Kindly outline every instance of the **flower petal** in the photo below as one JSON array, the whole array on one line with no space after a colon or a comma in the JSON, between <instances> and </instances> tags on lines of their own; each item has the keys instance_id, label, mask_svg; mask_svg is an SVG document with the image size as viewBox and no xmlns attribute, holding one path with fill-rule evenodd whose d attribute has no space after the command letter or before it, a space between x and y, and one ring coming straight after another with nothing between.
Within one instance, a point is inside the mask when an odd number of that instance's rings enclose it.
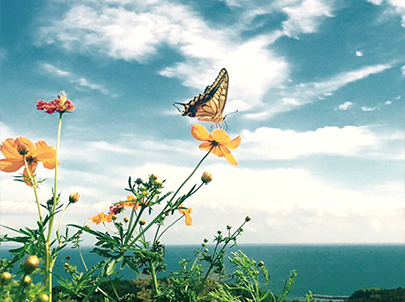
<instances>
[{"instance_id":1,"label":"flower petal","mask_svg":"<svg viewBox=\"0 0 405 302\"><path fill-rule=\"evenodd\" d=\"M213 147L211 143L207 142L200 144L199 148L203 150L205 150L209 152L209 151L213 152L211 150Z\"/></svg>"},{"instance_id":2,"label":"flower petal","mask_svg":"<svg viewBox=\"0 0 405 302\"><path fill-rule=\"evenodd\" d=\"M240 145L241 141L241 137L239 136L235 138L228 143L227 142L226 147L233 150L237 148Z\"/></svg>"},{"instance_id":3,"label":"flower petal","mask_svg":"<svg viewBox=\"0 0 405 302\"><path fill-rule=\"evenodd\" d=\"M17 146L15 144L15 140L11 138L7 139L2 143L2 144L0 148L1 151L6 158L22 158L22 157L17 150Z\"/></svg>"},{"instance_id":4,"label":"flower petal","mask_svg":"<svg viewBox=\"0 0 405 302\"><path fill-rule=\"evenodd\" d=\"M24 164L23 160L20 158L8 158L4 159L1 159L0 162L0 171L7 172L15 172L21 168Z\"/></svg>"},{"instance_id":5,"label":"flower petal","mask_svg":"<svg viewBox=\"0 0 405 302\"><path fill-rule=\"evenodd\" d=\"M191 128L191 133L193 137L197 140L202 141L207 141L212 139L212 137L209 133L207 129L203 126L198 124L194 124Z\"/></svg>"},{"instance_id":6,"label":"flower petal","mask_svg":"<svg viewBox=\"0 0 405 302\"><path fill-rule=\"evenodd\" d=\"M229 143L230 139L229 135L223 130L221 129L217 129L213 131L211 135L212 135L213 139L217 142L221 144L225 144Z\"/></svg>"}]
</instances>

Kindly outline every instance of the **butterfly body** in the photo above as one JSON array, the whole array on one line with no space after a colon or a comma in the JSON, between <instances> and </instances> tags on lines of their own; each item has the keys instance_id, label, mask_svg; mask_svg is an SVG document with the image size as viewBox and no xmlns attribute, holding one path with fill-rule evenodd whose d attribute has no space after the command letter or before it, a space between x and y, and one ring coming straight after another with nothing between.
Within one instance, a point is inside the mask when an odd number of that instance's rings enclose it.
<instances>
[{"instance_id":1,"label":"butterfly body","mask_svg":"<svg viewBox=\"0 0 405 302\"><path fill-rule=\"evenodd\" d=\"M225 68L223 68L217 77L212 85L206 87L204 93L199 95L195 97L187 103L174 103L184 106L184 110L181 110L176 107L180 112L183 116L196 117L199 121L211 122L214 124L218 125L224 122L225 118L223 115L223 111L227 100L227 96L229 83L229 76Z\"/></svg>"}]
</instances>

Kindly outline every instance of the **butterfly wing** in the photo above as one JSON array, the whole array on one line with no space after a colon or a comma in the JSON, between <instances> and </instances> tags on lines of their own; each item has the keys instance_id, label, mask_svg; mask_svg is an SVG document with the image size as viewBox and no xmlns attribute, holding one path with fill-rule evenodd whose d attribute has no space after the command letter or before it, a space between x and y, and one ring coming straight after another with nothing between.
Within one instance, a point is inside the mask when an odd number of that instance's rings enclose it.
<instances>
[{"instance_id":1,"label":"butterfly wing","mask_svg":"<svg viewBox=\"0 0 405 302\"><path fill-rule=\"evenodd\" d=\"M225 68L223 68L215 80L212 85L206 87L203 94L201 94L193 98L190 102L186 103L176 103L184 106L184 110L180 111L182 115L193 117L197 117L199 120L218 124L224 121L223 111L227 100L227 96L229 83L229 76Z\"/></svg>"}]
</instances>

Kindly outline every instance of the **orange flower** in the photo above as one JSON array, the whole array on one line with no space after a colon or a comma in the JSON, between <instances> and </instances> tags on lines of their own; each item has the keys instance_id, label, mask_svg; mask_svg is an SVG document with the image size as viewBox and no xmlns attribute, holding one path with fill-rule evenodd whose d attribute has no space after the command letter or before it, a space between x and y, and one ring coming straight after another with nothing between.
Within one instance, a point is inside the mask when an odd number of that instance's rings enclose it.
<instances>
[{"instance_id":1,"label":"orange flower","mask_svg":"<svg viewBox=\"0 0 405 302\"><path fill-rule=\"evenodd\" d=\"M72 102L66 98L65 92L61 91L62 97L58 95L58 98L51 101L49 103L45 101L41 100L37 102L36 101L37 110L45 110L46 113L51 114L55 112L56 111L62 113L67 112L71 112L75 110L74 106Z\"/></svg>"},{"instance_id":2,"label":"orange flower","mask_svg":"<svg viewBox=\"0 0 405 302\"><path fill-rule=\"evenodd\" d=\"M15 172L25 165L24 158L26 159L29 169L31 177L35 172L38 162L42 162L43 166L48 169L55 169L55 159L56 153L52 146L48 146L44 141L38 141L35 145L27 138L21 136L15 139L6 139L1 146L0 149L2 153L6 158L0 160L0 170L6 172ZM27 185L30 185L30 182L27 168L24 168L23 174Z\"/></svg>"},{"instance_id":3,"label":"orange flower","mask_svg":"<svg viewBox=\"0 0 405 302\"><path fill-rule=\"evenodd\" d=\"M192 219L190 215L191 211L192 213L192 208L185 208L184 209L183 204L181 204L178 209L179 209L179 210L185 217L185 224L188 226L192 225Z\"/></svg>"},{"instance_id":4,"label":"orange flower","mask_svg":"<svg viewBox=\"0 0 405 302\"><path fill-rule=\"evenodd\" d=\"M210 135L207 129L203 126L198 124L194 124L191 128L191 133L193 137L197 140L205 142L200 145L199 148L209 151L219 157L225 157L226 160L233 165L238 165L238 163L229 150L230 149L234 150L238 147L241 141L241 137L239 136L231 140L228 134L224 130L220 129L215 129Z\"/></svg>"},{"instance_id":5,"label":"orange flower","mask_svg":"<svg viewBox=\"0 0 405 302\"><path fill-rule=\"evenodd\" d=\"M112 218L113 214L112 212L107 215L106 216L104 212L101 212L95 216L91 218L87 218L97 225L102 222L112 222Z\"/></svg>"}]
</instances>

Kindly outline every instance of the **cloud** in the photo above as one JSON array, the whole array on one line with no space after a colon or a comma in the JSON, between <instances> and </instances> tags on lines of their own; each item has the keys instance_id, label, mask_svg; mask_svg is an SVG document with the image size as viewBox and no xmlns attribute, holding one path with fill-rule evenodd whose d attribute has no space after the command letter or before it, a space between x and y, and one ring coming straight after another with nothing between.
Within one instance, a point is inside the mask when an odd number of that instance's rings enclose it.
<instances>
[{"instance_id":1,"label":"cloud","mask_svg":"<svg viewBox=\"0 0 405 302\"><path fill-rule=\"evenodd\" d=\"M393 102L389 100L385 102L384 105L391 105L392 103Z\"/></svg>"},{"instance_id":2,"label":"cloud","mask_svg":"<svg viewBox=\"0 0 405 302\"><path fill-rule=\"evenodd\" d=\"M344 102L343 104L341 104L336 108L334 109L337 110L343 110L343 111L347 110L353 106L353 103L349 101Z\"/></svg>"},{"instance_id":3,"label":"cloud","mask_svg":"<svg viewBox=\"0 0 405 302\"><path fill-rule=\"evenodd\" d=\"M405 76L405 65L401 67L401 71L403 76Z\"/></svg>"},{"instance_id":4,"label":"cloud","mask_svg":"<svg viewBox=\"0 0 405 302\"><path fill-rule=\"evenodd\" d=\"M60 69L53 65L48 63L41 63L40 66L42 69L50 74L58 77L65 78L71 83L75 85L78 85L82 87L91 89L92 90L96 90L101 92L104 94L109 95L110 93L108 90L101 85L92 83L86 79L82 77L78 76L71 72L64 70Z\"/></svg>"},{"instance_id":5,"label":"cloud","mask_svg":"<svg viewBox=\"0 0 405 302\"><path fill-rule=\"evenodd\" d=\"M289 243L338 242L402 242L402 225L404 206L402 201L404 196L402 183L387 182L362 191L348 189L326 181L303 169L284 168L274 169L251 169L222 164L205 165L203 170L193 176L182 191L187 192L194 183L199 183L202 171L209 171L213 176L213 181L208 185L201 188L185 205L194 209L192 213L194 228L187 228L182 220L165 235L164 243L199 243L201 239L210 235L230 224L236 227L243 222L245 216L250 215L252 220L245 228L245 236L241 237L242 241L250 243L273 242ZM107 180L98 185L99 189L91 193L84 190L85 186L75 188L81 193L81 201L66 211L65 222L83 224L90 217L101 211L107 211L112 202L124 199L127 193L116 188L118 182L111 183ZM35 224L35 202L26 202L32 199L32 193L29 187L22 189L19 183L20 194L14 195L12 200L2 198L0 204L7 214L1 217L1 223L17 228ZM121 174L131 173L135 177L145 178L153 172L161 179L166 179L164 192L175 190L189 174L192 169L160 164L147 164L137 167L122 167ZM71 186L58 186L69 193L74 188L74 183L81 183L82 176L69 170ZM11 184L15 190L17 183L2 179L2 187ZM46 198L50 188L45 192L41 189L40 198ZM170 216L167 223L180 216L178 212L174 217ZM177 234L182 233L180 242ZM68 193L64 193L64 201ZM103 180L101 176L96 181ZM16 214L20 219L14 219Z\"/></svg>"},{"instance_id":6,"label":"cloud","mask_svg":"<svg viewBox=\"0 0 405 302\"><path fill-rule=\"evenodd\" d=\"M362 57L363 56L363 52L361 51L356 51L355 53L357 57Z\"/></svg>"},{"instance_id":7,"label":"cloud","mask_svg":"<svg viewBox=\"0 0 405 302\"><path fill-rule=\"evenodd\" d=\"M261 159L259 160L284 159L296 159L305 156L317 154L321 154L347 156L359 156L363 157L374 152L374 148L379 146L380 140L376 134L366 127L345 126L344 128L331 127L320 128L314 131L297 132L292 130L283 130L279 129L262 127L252 131L246 130L242 132L243 144L246 146L240 150L242 157L246 160Z\"/></svg>"},{"instance_id":8,"label":"cloud","mask_svg":"<svg viewBox=\"0 0 405 302\"><path fill-rule=\"evenodd\" d=\"M327 5L328 2L319 0L303 0L305 1L295 2L296 5L287 6L282 9L288 15L288 19L282 23L284 32L287 36L291 36L297 38L299 34L303 33L307 34L315 32L319 26L326 17L333 17L332 10L330 6L330 1Z\"/></svg>"},{"instance_id":9,"label":"cloud","mask_svg":"<svg viewBox=\"0 0 405 302\"><path fill-rule=\"evenodd\" d=\"M366 0L369 2L375 5L385 5L386 7L384 12L384 16L385 15L389 17L393 15L399 15L401 18L401 26L405 28L405 5L403 1L399 0Z\"/></svg>"},{"instance_id":10,"label":"cloud","mask_svg":"<svg viewBox=\"0 0 405 302\"><path fill-rule=\"evenodd\" d=\"M315 82L303 83L282 91L276 98L275 104L272 105L270 109L264 110L260 107L260 113L248 113L243 117L250 119L264 119L272 116L278 113L293 110L296 106L300 106L308 103L312 103L327 96L331 95L345 85L364 79L373 74L380 73L392 68L394 64L388 63L386 64L381 64L368 66L358 69L338 74L322 82ZM288 100L294 100L289 102L285 102L286 98Z\"/></svg>"},{"instance_id":11,"label":"cloud","mask_svg":"<svg viewBox=\"0 0 405 302\"><path fill-rule=\"evenodd\" d=\"M368 112L373 111L375 111L376 109L380 109L376 106L372 107L363 106L361 107L362 111Z\"/></svg>"}]
</instances>

